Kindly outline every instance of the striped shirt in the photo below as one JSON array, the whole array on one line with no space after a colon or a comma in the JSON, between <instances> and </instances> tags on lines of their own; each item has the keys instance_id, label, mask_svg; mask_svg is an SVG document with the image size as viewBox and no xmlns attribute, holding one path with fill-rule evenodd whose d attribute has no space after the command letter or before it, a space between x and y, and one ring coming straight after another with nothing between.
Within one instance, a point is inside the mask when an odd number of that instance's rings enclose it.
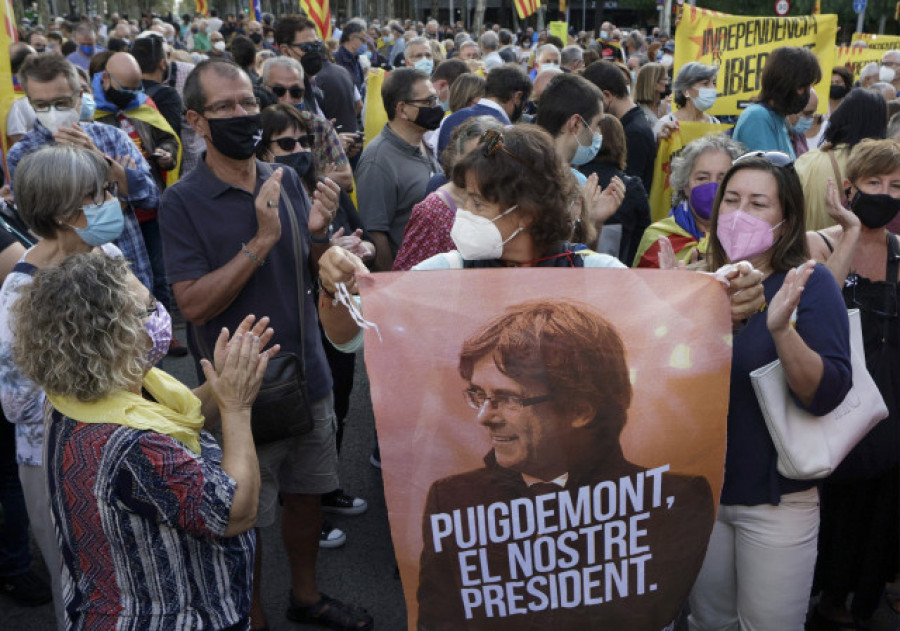
<instances>
[{"instance_id":1,"label":"striped shirt","mask_svg":"<svg viewBox=\"0 0 900 631\"><path fill-rule=\"evenodd\" d=\"M63 593L68 630L164 631L248 629L255 538L252 530L234 537L224 537L237 483L220 468L222 451L210 434L201 431L201 454L195 454L167 435L110 424L82 424L53 411L47 434L47 473L53 519L61 552Z\"/></svg>"}]
</instances>

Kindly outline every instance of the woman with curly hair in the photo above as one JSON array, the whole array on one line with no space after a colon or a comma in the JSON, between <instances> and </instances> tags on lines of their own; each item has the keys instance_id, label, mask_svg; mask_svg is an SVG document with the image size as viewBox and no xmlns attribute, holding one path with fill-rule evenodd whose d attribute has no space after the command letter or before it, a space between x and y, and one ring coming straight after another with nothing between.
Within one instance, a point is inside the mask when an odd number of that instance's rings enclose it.
<instances>
[{"instance_id":1,"label":"woman with curly hair","mask_svg":"<svg viewBox=\"0 0 900 631\"><path fill-rule=\"evenodd\" d=\"M150 293L130 274L126 261L99 251L71 255L59 264L37 270L13 307L13 359L25 377L42 389L53 408L47 424L45 470L52 514L62 563L50 572L60 574L65 602L66 629L116 629L185 628L227 631L248 629L255 538L252 529L256 518L260 473L250 427L250 411L268 362L259 336L246 330L229 340L224 328L216 343L215 364L201 360L207 383L193 391L153 365L164 352L171 321L163 321ZM203 428L206 421L222 423L223 448Z\"/></svg>"}]
</instances>

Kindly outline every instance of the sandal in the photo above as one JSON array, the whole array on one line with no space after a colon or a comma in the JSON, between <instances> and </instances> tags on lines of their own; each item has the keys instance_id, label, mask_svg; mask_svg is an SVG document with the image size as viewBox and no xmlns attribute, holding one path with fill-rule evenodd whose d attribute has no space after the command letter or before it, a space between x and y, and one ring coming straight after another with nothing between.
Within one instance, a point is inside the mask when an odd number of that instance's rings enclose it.
<instances>
[{"instance_id":1,"label":"sandal","mask_svg":"<svg viewBox=\"0 0 900 631\"><path fill-rule=\"evenodd\" d=\"M373 618L363 609L357 606L347 604L321 593L319 602L309 605L303 605L296 602L291 594L289 598L289 606L286 613L286 617L293 622L322 625L337 631L369 631L374 628Z\"/></svg>"}]
</instances>

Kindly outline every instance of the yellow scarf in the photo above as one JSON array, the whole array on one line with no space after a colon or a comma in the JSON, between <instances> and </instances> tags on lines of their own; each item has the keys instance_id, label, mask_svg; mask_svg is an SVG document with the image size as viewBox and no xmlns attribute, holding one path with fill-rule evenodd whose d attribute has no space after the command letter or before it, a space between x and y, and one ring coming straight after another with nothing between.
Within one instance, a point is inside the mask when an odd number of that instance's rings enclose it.
<instances>
[{"instance_id":1,"label":"yellow scarf","mask_svg":"<svg viewBox=\"0 0 900 631\"><path fill-rule=\"evenodd\" d=\"M170 436L183 444L193 452L200 453L199 433L203 426L204 419L201 413L201 402L187 387L164 371L154 368L145 375L142 386L159 402L154 403L135 393L123 391L113 393L96 401L82 402L73 397L59 396L47 393L48 400L63 415L83 423L107 423L116 424L139 430L149 430Z\"/></svg>"}]
</instances>

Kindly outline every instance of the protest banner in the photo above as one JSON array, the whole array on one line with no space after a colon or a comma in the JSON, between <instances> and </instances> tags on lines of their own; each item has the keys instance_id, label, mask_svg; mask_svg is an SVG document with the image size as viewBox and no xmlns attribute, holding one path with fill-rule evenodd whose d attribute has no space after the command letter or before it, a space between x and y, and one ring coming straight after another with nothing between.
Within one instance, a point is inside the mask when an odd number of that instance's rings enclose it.
<instances>
[{"instance_id":1,"label":"protest banner","mask_svg":"<svg viewBox=\"0 0 900 631\"><path fill-rule=\"evenodd\" d=\"M359 278L365 317L379 326L379 332L365 331L365 353L378 434L389 519L407 605L410 631L524 629L661 631L680 610L702 564L723 477L731 350L731 320L725 290L707 274L653 270L588 270L532 268L383 273Z\"/></svg>"},{"instance_id":2,"label":"protest banner","mask_svg":"<svg viewBox=\"0 0 900 631\"><path fill-rule=\"evenodd\" d=\"M841 46L835 48L834 63L834 67L845 66L851 70L855 81L859 79L862 68L871 62L880 63L884 51L854 46Z\"/></svg>"},{"instance_id":3,"label":"protest banner","mask_svg":"<svg viewBox=\"0 0 900 631\"><path fill-rule=\"evenodd\" d=\"M695 122L680 122L677 130L672 133L668 138L660 138L658 146L654 170L654 175L649 196L652 222L659 221L668 215L671 209L672 190L669 184L670 166L672 157L677 156L685 146L694 140L710 134L719 134L729 129L732 125Z\"/></svg>"},{"instance_id":4,"label":"protest banner","mask_svg":"<svg viewBox=\"0 0 900 631\"><path fill-rule=\"evenodd\" d=\"M568 45L568 23L564 21L551 21L549 24L549 30L551 35L558 37L562 41L564 45Z\"/></svg>"},{"instance_id":5,"label":"protest banner","mask_svg":"<svg viewBox=\"0 0 900 631\"><path fill-rule=\"evenodd\" d=\"M17 89L13 79L10 62L10 55L0 55L0 125L2 125L2 134L0 134L0 142L4 163L3 167L6 171L5 158L8 152L9 144L6 129L6 122L9 111L16 99L23 96L21 89ZM17 40L16 21L11 0L0 0L0 6L2 11L3 25L0 31L0 50L8 51L11 44Z\"/></svg>"},{"instance_id":6,"label":"protest banner","mask_svg":"<svg viewBox=\"0 0 900 631\"><path fill-rule=\"evenodd\" d=\"M895 35L873 34L856 32L852 35L851 44L855 42L865 42L866 48L883 52L889 50L900 50L900 36Z\"/></svg>"},{"instance_id":7,"label":"protest banner","mask_svg":"<svg viewBox=\"0 0 900 631\"><path fill-rule=\"evenodd\" d=\"M792 17L751 17L725 14L687 5L675 34L674 75L685 64L692 61L719 66L717 81L718 97L714 105L707 113L718 116L739 114L759 92L761 75L768 55L776 48L783 46L803 46L811 48L818 58L822 71L822 81L814 87L819 94L828 94L832 69L837 22L837 15L816 15ZM827 113L827 99L821 98L818 113Z\"/></svg>"},{"instance_id":8,"label":"protest banner","mask_svg":"<svg viewBox=\"0 0 900 631\"><path fill-rule=\"evenodd\" d=\"M386 76L386 71L381 68L372 68L367 72L366 83L366 91L367 97L363 114L364 130L364 147L380 134L384 126L388 121L381 94L381 89Z\"/></svg>"}]
</instances>

